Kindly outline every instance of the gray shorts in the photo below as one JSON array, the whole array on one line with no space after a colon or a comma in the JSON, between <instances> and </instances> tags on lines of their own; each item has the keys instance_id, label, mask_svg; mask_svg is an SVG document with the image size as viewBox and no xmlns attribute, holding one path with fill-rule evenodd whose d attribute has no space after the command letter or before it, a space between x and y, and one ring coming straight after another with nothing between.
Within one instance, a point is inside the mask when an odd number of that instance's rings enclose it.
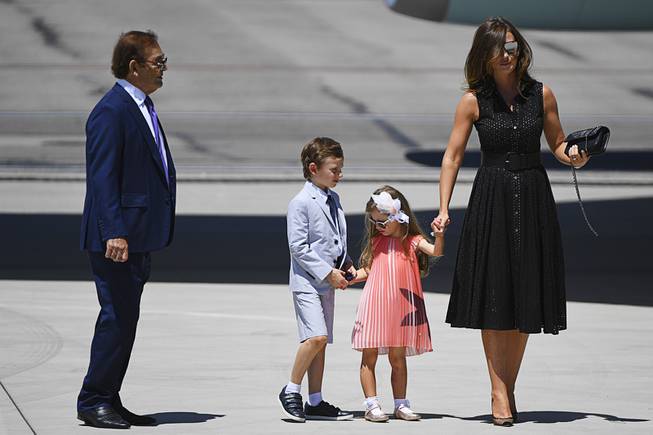
<instances>
[{"instance_id":1,"label":"gray shorts","mask_svg":"<svg viewBox=\"0 0 653 435\"><path fill-rule=\"evenodd\" d=\"M323 336L328 336L328 343L333 343L333 327L335 296L335 291L332 289L322 294L311 292L292 292L294 306L298 327L298 334L301 343L312 337Z\"/></svg>"}]
</instances>

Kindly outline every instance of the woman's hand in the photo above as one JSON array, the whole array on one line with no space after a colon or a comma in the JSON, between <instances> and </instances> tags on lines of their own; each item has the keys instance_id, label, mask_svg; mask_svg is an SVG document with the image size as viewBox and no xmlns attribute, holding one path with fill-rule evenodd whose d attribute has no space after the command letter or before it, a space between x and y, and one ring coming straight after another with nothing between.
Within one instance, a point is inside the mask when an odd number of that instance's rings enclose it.
<instances>
[{"instance_id":1,"label":"woman's hand","mask_svg":"<svg viewBox=\"0 0 653 435\"><path fill-rule=\"evenodd\" d=\"M438 232L442 231L451 223L451 219L449 217L448 213L444 212L440 212L438 216L432 221L431 225L437 227L435 228L439 231ZM434 233L436 232L434 229Z\"/></svg>"},{"instance_id":2,"label":"woman's hand","mask_svg":"<svg viewBox=\"0 0 653 435\"><path fill-rule=\"evenodd\" d=\"M578 145L573 145L569 150L569 157L571 165L575 168L578 169L582 168L589 160L591 158L584 151L578 152ZM566 148L566 143L564 145Z\"/></svg>"},{"instance_id":3,"label":"woman's hand","mask_svg":"<svg viewBox=\"0 0 653 435\"><path fill-rule=\"evenodd\" d=\"M443 234L446 229L446 225L442 226L439 227L436 223L436 219L434 219L431 223L432 234L434 237L438 237L438 236Z\"/></svg>"}]
</instances>

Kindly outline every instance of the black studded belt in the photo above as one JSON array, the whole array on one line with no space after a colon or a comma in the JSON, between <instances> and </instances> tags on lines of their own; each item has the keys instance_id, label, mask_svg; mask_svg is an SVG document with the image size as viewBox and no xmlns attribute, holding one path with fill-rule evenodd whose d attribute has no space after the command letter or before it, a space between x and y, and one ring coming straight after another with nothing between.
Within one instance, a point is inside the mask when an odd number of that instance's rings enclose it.
<instances>
[{"instance_id":1,"label":"black studded belt","mask_svg":"<svg viewBox=\"0 0 653 435\"><path fill-rule=\"evenodd\" d=\"M517 153L513 152L503 153L495 153L483 152L482 155L481 165L488 167L503 167L508 170L514 172L541 166L540 152L526 153Z\"/></svg>"}]
</instances>

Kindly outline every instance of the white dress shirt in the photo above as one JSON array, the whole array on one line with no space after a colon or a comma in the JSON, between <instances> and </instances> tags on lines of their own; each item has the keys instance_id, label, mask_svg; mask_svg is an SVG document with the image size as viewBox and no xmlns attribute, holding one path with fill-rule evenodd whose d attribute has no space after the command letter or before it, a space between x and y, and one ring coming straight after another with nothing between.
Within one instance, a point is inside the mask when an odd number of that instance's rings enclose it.
<instances>
[{"instance_id":1,"label":"white dress shirt","mask_svg":"<svg viewBox=\"0 0 653 435\"><path fill-rule=\"evenodd\" d=\"M152 137L155 138L155 133L151 117L145 102L147 95L141 90L126 80L122 79L118 79L117 82L132 98L138 106L146 121L152 134ZM164 140L161 133L161 129L159 127L159 139L158 143L161 144L162 149L160 153L165 161L164 167L168 167L167 156L164 145Z\"/></svg>"},{"instance_id":2,"label":"white dress shirt","mask_svg":"<svg viewBox=\"0 0 653 435\"><path fill-rule=\"evenodd\" d=\"M331 191L328 187L326 191L316 185L310 181L306 181L317 193L322 203L326 204L327 209L331 210L327 198L331 195ZM339 222L337 218L337 212L336 215L336 219L334 223L336 227L336 230L340 238L343 238L340 230L340 226ZM340 243L340 254L341 256L343 251L342 249L344 245L343 243Z\"/></svg>"}]
</instances>

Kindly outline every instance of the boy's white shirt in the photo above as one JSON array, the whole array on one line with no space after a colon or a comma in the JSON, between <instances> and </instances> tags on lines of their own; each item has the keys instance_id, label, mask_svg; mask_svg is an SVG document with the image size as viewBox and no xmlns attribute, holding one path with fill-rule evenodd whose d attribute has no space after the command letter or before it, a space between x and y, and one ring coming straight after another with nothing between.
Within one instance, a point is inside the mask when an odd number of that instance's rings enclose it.
<instances>
[{"instance_id":1,"label":"boy's white shirt","mask_svg":"<svg viewBox=\"0 0 653 435\"><path fill-rule=\"evenodd\" d=\"M291 261L289 277L289 284L292 292L314 292L323 293L332 289L326 278L333 268L338 268L334 263L344 251L346 259L350 261L347 251L347 233L345 216L337 193L332 190L328 192L333 197L337 210L338 223L333 222L327 202L327 193L307 180L302 190L289 202L287 217L287 235Z\"/></svg>"}]
</instances>

